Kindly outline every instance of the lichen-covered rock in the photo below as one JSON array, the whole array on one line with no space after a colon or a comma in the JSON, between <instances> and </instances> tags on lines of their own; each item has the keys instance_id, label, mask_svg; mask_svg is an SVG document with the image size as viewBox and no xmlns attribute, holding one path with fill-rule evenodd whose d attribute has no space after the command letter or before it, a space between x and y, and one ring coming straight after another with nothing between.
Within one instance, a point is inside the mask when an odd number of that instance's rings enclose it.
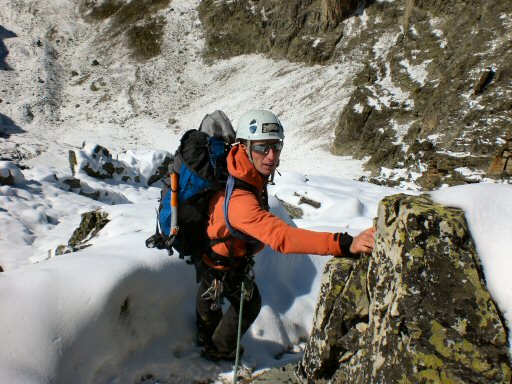
<instances>
[{"instance_id":1,"label":"lichen-covered rock","mask_svg":"<svg viewBox=\"0 0 512 384\"><path fill-rule=\"evenodd\" d=\"M359 260L344 285L337 274L331 281L324 282L322 292L334 287L318 305L313 333L300 366L302 374L311 382L376 383L509 383L512 378L505 327L499 312L486 288L482 269L462 211L433 203L426 195L418 196L397 195L384 198L379 207L377 226L376 246L371 258ZM343 302L351 299L346 292L358 292L365 286L368 297L367 320L360 316L358 321L353 321L356 312L352 309L364 303L365 294L352 295L353 304ZM342 261L335 260L328 269ZM337 348L338 357L330 355ZM361 307L357 313L366 313Z\"/></svg>"},{"instance_id":2,"label":"lichen-covered rock","mask_svg":"<svg viewBox=\"0 0 512 384\"><path fill-rule=\"evenodd\" d=\"M322 280L322 284L313 325L313 330L299 369L310 379L318 380L331 377L338 368L341 359L348 359L355 352L354 339L358 338L361 331L366 329L368 321L368 312L369 304L366 289L366 276L368 268L369 256L364 256L357 264L353 259L341 258L334 258L327 263Z\"/></svg>"},{"instance_id":3,"label":"lichen-covered rock","mask_svg":"<svg viewBox=\"0 0 512 384\"><path fill-rule=\"evenodd\" d=\"M76 228L68 242L68 245L74 249L78 247L94 236L110 221L107 213L100 210L96 210L82 214L82 218L79 227Z\"/></svg>"}]
</instances>

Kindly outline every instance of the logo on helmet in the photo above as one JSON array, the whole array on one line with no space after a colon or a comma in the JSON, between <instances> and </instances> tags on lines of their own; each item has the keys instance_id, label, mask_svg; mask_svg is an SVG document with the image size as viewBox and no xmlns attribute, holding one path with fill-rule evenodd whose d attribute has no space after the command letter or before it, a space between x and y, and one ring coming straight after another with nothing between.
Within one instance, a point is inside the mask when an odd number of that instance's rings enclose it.
<instances>
[{"instance_id":1,"label":"logo on helmet","mask_svg":"<svg viewBox=\"0 0 512 384\"><path fill-rule=\"evenodd\" d=\"M267 123L262 125L262 132L264 133L279 132L279 128L280 128L278 124L271 123Z\"/></svg>"},{"instance_id":2,"label":"logo on helmet","mask_svg":"<svg viewBox=\"0 0 512 384\"><path fill-rule=\"evenodd\" d=\"M249 128L251 133L255 134L253 133L255 133L257 129L257 125L251 125Z\"/></svg>"}]
</instances>

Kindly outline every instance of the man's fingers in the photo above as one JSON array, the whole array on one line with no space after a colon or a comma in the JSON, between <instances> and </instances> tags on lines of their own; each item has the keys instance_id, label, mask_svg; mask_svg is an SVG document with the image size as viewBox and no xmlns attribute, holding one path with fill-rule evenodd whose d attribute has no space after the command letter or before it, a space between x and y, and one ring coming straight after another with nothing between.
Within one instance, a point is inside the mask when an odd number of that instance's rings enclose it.
<instances>
[{"instance_id":1,"label":"man's fingers","mask_svg":"<svg viewBox=\"0 0 512 384\"><path fill-rule=\"evenodd\" d=\"M374 243L375 243L374 239L376 231L376 227L370 227L363 231L358 235L353 238L353 242L350 248L350 253L371 253L374 247Z\"/></svg>"},{"instance_id":2,"label":"man's fingers","mask_svg":"<svg viewBox=\"0 0 512 384\"><path fill-rule=\"evenodd\" d=\"M367 253L371 253L372 249L373 251L375 241L374 240L376 229L375 227L370 227L362 232L359 237L358 241L362 252Z\"/></svg>"}]
</instances>

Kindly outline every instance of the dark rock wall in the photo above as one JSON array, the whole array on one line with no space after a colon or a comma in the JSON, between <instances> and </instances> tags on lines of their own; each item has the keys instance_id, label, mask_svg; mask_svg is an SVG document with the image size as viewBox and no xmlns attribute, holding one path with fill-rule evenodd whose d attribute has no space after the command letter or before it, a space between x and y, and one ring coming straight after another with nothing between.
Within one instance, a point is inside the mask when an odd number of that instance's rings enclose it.
<instances>
[{"instance_id":1,"label":"dark rock wall","mask_svg":"<svg viewBox=\"0 0 512 384\"><path fill-rule=\"evenodd\" d=\"M403 1L370 7L367 11L371 25L367 39L369 63L354 82L357 88L341 114L337 127L333 151L339 154L352 154L360 158L370 155L369 165L377 170L381 166L392 168L404 167L425 174L418 182L426 189L439 187L443 182L452 185L472 181L463 179L454 169L459 167L487 171L493 156L502 151L508 137L512 136L512 85L510 78L512 71L512 48L509 22L512 12L512 4L496 1ZM370 48L380 41L376 31L389 33L395 30L394 41L385 54L378 56ZM389 82L408 96L404 100L389 94ZM380 20L395 20L381 28ZM420 78L411 76L411 72L423 72Z\"/></svg>"},{"instance_id":2,"label":"dark rock wall","mask_svg":"<svg viewBox=\"0 0 512 384\"><path fill-rule=\"evenodd\" d=\"M273 57L280 58L286 58L293 61L303 61L309 63L320 63L329 61L342 34L341 21L353 14L365 4L365 0L296 0L290 1L268 0L257 1L245 0L232 2L228 1L203 0L199 8L199 13L206 31L206 39L208 47L208 55L212 58L224 58L254 52L266 53Z\"/></svg>"},{"instance_id":3,"label":"dark rock wall","mask_svg":"<svg viewBox=\"0 0 512 384\"><path fill-rule=\"evenodd\" d=\"M464 167L484 177L495 156L500 156L512 134L512 3L495 0L406 0L386 1L296 0L283 2L274 0L253 1L249 0L225 1L203 0L199 9L205 32L209 57L217 58L255 52L266 53L272 57L300 61L310 64L348 62L363 64L361 71L354 81L355 89L349 102L340 113L332 149L333 153L361 158L369 156L368 167L378 176L381 167L404 168L423 175L416 182L428 190L447 184L452 185L476 181L454 169ZM489 172L488 177L510 179L512 175L506 171L498 175ZM417 180L416 174L410 173L404 179Z\"/></svg>"}]
</instances>

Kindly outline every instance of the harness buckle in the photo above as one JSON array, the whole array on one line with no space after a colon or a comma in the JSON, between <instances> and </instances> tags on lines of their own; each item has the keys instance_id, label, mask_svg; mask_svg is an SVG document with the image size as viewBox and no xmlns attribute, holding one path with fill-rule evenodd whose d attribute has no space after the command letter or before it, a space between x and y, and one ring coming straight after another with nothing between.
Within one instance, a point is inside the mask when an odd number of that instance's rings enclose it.
<instances>
[{"instance_id":1,"label":"harness buckle","mask_svg":"<svg viewBox=\"0 0 512 384\"><path fill-rule=\"evenodd\" d=\"M224 286L222 280L215 278L212 282L211 286L201 295L201 298L208 302L208 300L213 301L209 308L213 311L216 311L220 309L224 303L223 299L222 294L224 290Z\"/></svg>"}]
</instances>

